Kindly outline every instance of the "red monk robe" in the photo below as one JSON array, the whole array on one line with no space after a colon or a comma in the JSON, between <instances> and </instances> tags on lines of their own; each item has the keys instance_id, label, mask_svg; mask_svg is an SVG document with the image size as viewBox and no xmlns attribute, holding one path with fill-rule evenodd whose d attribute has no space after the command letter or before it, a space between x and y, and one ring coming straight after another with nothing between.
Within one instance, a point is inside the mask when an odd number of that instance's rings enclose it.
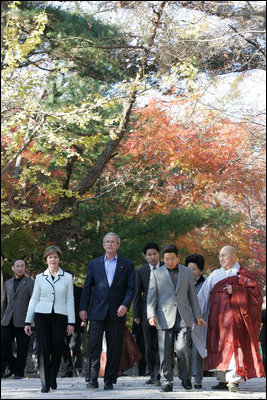
<instances>
[{"instance_id":1,"label":"red monk robe","mask_svg":"<svg viewBox=\"0 0 267 400\"><path fill-rule=\"evenodd\" d=\"M135 340L129 329L125 326L124 336L123 339L122 354L118 376L122 375L124 371L126 371L131 368L143 357ZM106 354L102 349L100 364L99 377L104 377L106 363L107 359Z\"/></svg>"},{"instance_id":2,"label":"red monk robe","mask_svg":"<svg viewBox=\"0 0 267 400\"><path fill-rule=\"evenodd\" d=\"M208 370L216 369L224 371L227 369L231 358L234 352L236 364L236 372L246 380L250 378L265 376L264 369L259 349L259 338L261 319L261 307L263 299L260 289L252 274L244 268L240 267L239 274L222 280L215 285L210 294L210 310L208 323L207 342L207 349L208 355L205 363ZM225 289L226 284L232 285L232 293L230 296Z\"/></svg>"}]
</instances>

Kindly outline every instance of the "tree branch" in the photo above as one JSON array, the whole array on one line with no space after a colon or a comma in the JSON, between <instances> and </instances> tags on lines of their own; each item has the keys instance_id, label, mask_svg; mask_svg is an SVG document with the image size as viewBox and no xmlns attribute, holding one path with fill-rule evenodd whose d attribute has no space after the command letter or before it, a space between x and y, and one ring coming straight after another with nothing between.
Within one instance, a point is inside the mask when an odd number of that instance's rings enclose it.
<instances>
[{"instance_id":1,"label":"tree branch","mask_svg":"<svg viewBox=\"0 0 267 400\"><path fill-rule=\"evenodd\" d=\"M149 42L147 46L144 50L144 54L142 62L133 84L132 89L127 101L124 106L120 124L116 133L118 139L111 140L97 160L94 166L88 172L84 178L73 190L73 192L79 193L80 196L84 194L92 187L111 158L115 150L124 136L129 123L130 117L138 90L138 86L144 77L144 73L155 38L163 11L167 1L162 1L158 8L158 12L155 18ZM53 213L56 215L61 213L68 207L72 207L76 200L76 195L70 198L64 196L55 207ZM62 230L58 229L60 225L60 221L55 221L52 227L53 233L53 239L62 244L63 237Z\"/></svg>"},{"instance_id":2,"label":"tree branch","mask_svg":"<svg viewBox=\"0 0 267 400\"><path fill-rule=\"evenodd\" d=\"M248 43L252 45L254 47L266 58L266 54L265 53L261 48L257 42L250 40L252 39L247 39L244 35L239 32L238 32L236 28L229 24L229 27L236 33L241 37Z\"/></svg>"}]
</instances>

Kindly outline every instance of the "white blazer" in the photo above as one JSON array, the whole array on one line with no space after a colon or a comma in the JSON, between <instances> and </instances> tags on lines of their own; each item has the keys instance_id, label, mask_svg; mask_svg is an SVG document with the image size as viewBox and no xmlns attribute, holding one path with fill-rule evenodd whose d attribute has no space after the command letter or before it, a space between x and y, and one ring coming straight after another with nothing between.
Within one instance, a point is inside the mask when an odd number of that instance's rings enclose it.
<instances>
[{"instance_id":1,"label":"white blazer","mask_svg":"<svg viewBox=\"0 0 267 400\"><path fill-rule=\"evenodd\" d=\"M31 323L34 318L35 312L40 313L47 314L51 313L54 305L54 312L60 314L66 315L68 318L68 324L74 324L75 322L74 299L72 274L65 272L60 267L53 281L48 269L36 276L32 297L31 297L28 308L25 323Z\"/></svg>"}]
</instances>

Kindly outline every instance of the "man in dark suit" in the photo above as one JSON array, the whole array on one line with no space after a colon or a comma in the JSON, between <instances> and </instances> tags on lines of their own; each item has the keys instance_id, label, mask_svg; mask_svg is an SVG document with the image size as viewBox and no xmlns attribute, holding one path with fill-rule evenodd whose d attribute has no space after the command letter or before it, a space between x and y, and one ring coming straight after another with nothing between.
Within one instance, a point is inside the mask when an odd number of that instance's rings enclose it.
<instances>
[{"instance_id":1,"label":"man in dark suit","mask_svg":"<svg viewBox=\"0 0 267 400\"><path fill-rule=\"evenodd\" d=\"M2 307L4 296L4 282L12 278L12 276L2 271L4 265L4 261L5 257L1 252L1 319L2 321L3 313ZM2 356L1 358L1 378L7 378L12 375L13 372L10 370L10 366ZM14 355L13 354L13 343L10 343L10 347L8 351L9 355L8 358L11 359L11 358L15 359ZM7 373L6 371L7 368Z\"/></svg>"},{"instance_id":2,"label":"man in dark suit","mask_svg":"<svg viewBox=\"0 0 267 400\"><path fill-rule=\"evenodd\" d=\"M14 373L14 379L20 379L24 377L24 371L29 347L30 337L26 335L24 331L25 319L30 299L33 291L34 281L31 279L25 276L25 261L18 259L13 262L12 269L15 275L15 277L8 280L4 283L4 296L2 301L1 308L3 311L3 317L1 323L1 342L3 359L10 365L11 372ZM8 350L14 341L16 337L17 349L17 359L13 356L11 357Z\"/></svg>"},{"instance_id":3,"label":"man in dark suit","mask_svg":"<svg viewBox=\"0 0 267 400\"><path fill-rule=\"evenodd\" d=\"M138 269L136 273L136 288L133 303L133 314L134 322L138 324L142 324L145 346L145 355L146 361L151 377L145 384L153 384L160 385L159 363L158 344L157 330L155 326L150 326L147 319L147 295L151 271L155 270L161 267L163 263L159 261L159 246L155 243L147 243L143 249L144 256L147 262L147 263Z\"/></svg>"},{"instance_id":4,"label":"man in dark suit","mask_svg":"<svg viewBox=\"0 0 267 400\"><path fill-rule=\"evenodd\" d=\"M107 347L107 361L104 376L104 389L109 390L113 389L113 385L117 380L122 351L122 345L127 311L129 308L134 295L135 283L135 275L134 264L130 261L117 255L117 251L120 246L120 239L117 234L110 232L103 237L103 246L105 250L105 255L89 261L87 275L81 298L80 307L80 317L83 322L90 320L89 333L89 373L90 379L87 385L88 388L94 389L98 388L98 384L97 380L99 371L103 336L105 331Z\"/></svg>"}]
</instances>

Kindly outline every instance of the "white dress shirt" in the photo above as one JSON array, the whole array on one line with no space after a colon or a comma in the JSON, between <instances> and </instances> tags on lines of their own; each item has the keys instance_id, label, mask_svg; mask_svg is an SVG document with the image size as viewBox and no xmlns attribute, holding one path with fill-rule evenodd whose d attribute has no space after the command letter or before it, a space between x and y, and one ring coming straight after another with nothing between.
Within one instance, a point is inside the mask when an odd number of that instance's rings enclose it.
<instances>
[{"instance_id":1,"label":"white dress shirt","mask_svg":"<svg viewBox=\"0 0 267 400\"><path fill-rule=\"evenodd\" d=\"M153 271L154 269L154 266L150 264L149 263L150 271ZM155 269L158 269L160 267L160 263L159 261L155 267L157 267Z\"/></svg>"},{"instance_id":2,"label":"white dress shirt","mask_svg":"<svg viewBox=\"0 0 267 400\"><path fill-rule=\"evenodd\" d=\"M114 258L110 259L109 260L105 254L104 260L105 266L105 268L106 274L109 285L109 287L111 286L113 281L116 269L117 261L117 253Z\"/></svg>"}]
</instances>

